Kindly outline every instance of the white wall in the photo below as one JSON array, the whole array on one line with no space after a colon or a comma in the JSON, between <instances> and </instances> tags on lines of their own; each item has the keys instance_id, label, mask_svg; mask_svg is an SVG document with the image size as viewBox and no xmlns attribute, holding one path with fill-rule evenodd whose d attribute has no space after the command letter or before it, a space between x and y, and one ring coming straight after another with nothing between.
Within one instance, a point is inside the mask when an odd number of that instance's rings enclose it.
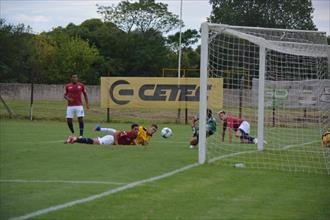
<instances>
[{"instance_id":1,"label":"white wall","mask_svg":"<svg viewBox=\"0 0 330 220\"><path fill-rule=\"evenodd\" d=\"M3 99L8 100L29 100L31 95L31 84L11 83L0 83L0 93ZM64 100L63 96L65 92L64 85L54 85L38 84L34 84L34 100ZM100 98L100 86L90 85L86 86L88 97L90 102L99 102Z\"/></svg>"}]
</instances>

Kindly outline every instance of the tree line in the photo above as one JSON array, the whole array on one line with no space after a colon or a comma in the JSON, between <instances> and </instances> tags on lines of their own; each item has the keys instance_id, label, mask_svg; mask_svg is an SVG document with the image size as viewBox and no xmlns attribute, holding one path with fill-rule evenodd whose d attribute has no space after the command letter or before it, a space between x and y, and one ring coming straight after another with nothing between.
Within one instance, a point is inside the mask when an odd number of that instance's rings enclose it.
<instances>
[{"instance_id":1,"label":"tree line","mask_svg":"<svg viewBox=\"0 0 330 220\"><path fill-rule=\"evenodd\" d=\"M58 84L67 82L70 73L78 73L81 79L88 84L98 84L100 76L162 76L162 68L177 68L178 64L179 32L172 35L165 35L177 29L181 22L176 15L168 11L167 4L157 3L153 0L140 0L136 2L123 1L115 6L106 6L98 5L98 13L102 15L102 19L87 19L79 25L71 23L64 27L56 27L51 31L34 34L31 28L22 24L16 25L8 24L4 19L0 19L0 82L15 82L26 83L32 80L36 83ZM224 23L234 25L240 25L266 27L303 29L312 30L316 29L311 16L313 9L310 0L280 0L276 1L266 0L210 0L212 11L208 21L215 23ZM182 68L199 68L200 52L200 46L194 46L200 37L200 31L188 29L182 33Z\"/></svg>"},{"instance_id":2,"label":"tree line","mask_svg":"<svg viewBox=\"0 0 330 220\"><path fill-rule=\"evenodd\" d=\"M95 19L89 19L79 25L69 24L66 28L58 27L49 32L45 32L40 34L33 34L30 29L22 24L17 26L6 24L4 20L0 20L0 41L1 39L0 60L1 82L19 82L23 83L30 82L33 71L35 83L45 83L52 84L63 83L68 80L70 73L77 72L82 80L89 84L98 84L100 76L162 76L162 68L177 68L177 52L170 38L163 37L161 33L151 30L144 32L139 31L125 32L121 30L112 23ZM199 68L199 54L198 49L194 49L189 45L183 48L183 58L182 67ZM192 34L198 35L197 31L188 30L187 33ZM176 40L174 36L172 41Z\"/></svg>"}]
</instances>

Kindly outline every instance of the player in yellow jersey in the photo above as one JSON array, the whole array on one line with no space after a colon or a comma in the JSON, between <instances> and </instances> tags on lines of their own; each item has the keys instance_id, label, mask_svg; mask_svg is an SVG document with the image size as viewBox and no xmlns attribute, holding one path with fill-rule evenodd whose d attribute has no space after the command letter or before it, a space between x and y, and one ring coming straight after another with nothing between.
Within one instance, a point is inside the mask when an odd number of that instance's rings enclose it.
<instances>
[{"instance_id":1,"label":"player in yellow jersey","mask_svg":"<svg viewBox=\"0 0 330 220\"><path fill-rule=\"evenodd\" d=\"M323 132L322 138L322 142L323 146L328 147L330 147L330 128L329 130L324 133Z\"/></svg>"},{"instance_id":2,"label":"player in yellow jersey","mask_svg":"<svg viewBox=\"0 0 330 220\"><path fill-rule=\"evenodd\" d=\"M136 140L136 144L145 145L147 145L149 142L153 134L158 131L158 126L155 124L151 124L148 128L142 127L144 126L139 126L139 131Z\"/></svg>"}]
</instances>

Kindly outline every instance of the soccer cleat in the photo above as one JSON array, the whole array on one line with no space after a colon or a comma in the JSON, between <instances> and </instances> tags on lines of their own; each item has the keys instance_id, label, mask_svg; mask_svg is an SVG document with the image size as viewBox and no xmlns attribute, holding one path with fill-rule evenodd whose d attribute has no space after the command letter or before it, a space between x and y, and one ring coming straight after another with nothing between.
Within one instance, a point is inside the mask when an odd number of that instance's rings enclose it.
<instances>
[{"instance_id":1,"label":"soccer cleat","mask_svg":"<svg viewBox=\"0 0 330 220\"><path fill-rule=\"evenodd\" d=\"M78 138L74 136L71 136L71 138L69 142L70 144L74 144L76 142Z\"/></svg>"},{"instance_id":2,"label":"soccer cleat","mask_svg":"<svg viewBox=\"0 0 330 220\"><path fill-rule=\"evenodd\" d=\"M101 131L101 127L98 123L95 128L95 131Z\"/></svg>"},{"instance_id":3,"label":"soccer cleat","mask_svg":"<svg viewBox=\"0 0 330 220\"><path fill-rule=\"evenodd\" d=\"M64 144L69 144L72 138L72 136L69 136L65 139Z\"/></svg>"},{"instance_id":4,"label":"soccer cleat","mask_svg":"<svg viewBox=\"0 0 330 220\"><path fill-rule=\"evenodd\" d=\"M255 144L259 143L258 142L257 138L254 138L253 143ZM265 139L263 142L264 144L268 144L268 143Z\"/></svg>"}]
</instances>

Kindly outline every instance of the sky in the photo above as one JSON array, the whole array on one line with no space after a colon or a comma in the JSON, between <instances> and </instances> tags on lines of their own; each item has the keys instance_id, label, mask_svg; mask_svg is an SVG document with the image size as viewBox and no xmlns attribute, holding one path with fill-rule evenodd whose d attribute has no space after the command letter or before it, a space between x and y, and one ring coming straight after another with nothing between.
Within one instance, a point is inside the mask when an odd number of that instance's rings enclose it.
<instances>
[{"instance_id":1,"label":"sky","mask_svg":"<svg viewBox=\"0 0 330 220\"><path fill-rule=\"evenodd\" d=\"M49 31L56 27L60 26L65 27L70 23L79 24L85 20L92 18L102 18L97 12L96 4L103 5L117 5L119 1L115 0L100 1L94 0L56 0L58 1L50 0L0 0L0 17L5 19L7 23L16 24L23 23L32 27L33 32L38 33L45 31ZM199 29L202 22L206 21L206 18L210 16L211 11L211 7L208 0L183 0L182 9L182 16L185 26L182 30L191 29ZM328 37L330 34L330 0L312 0L313 8L314 6L313 20L319 31L326 32ZM168 4L168 10L173 13L179 15L180 13L180 0L156 0L156 2L162 2Z\"/></svg>"}]
</instances>

